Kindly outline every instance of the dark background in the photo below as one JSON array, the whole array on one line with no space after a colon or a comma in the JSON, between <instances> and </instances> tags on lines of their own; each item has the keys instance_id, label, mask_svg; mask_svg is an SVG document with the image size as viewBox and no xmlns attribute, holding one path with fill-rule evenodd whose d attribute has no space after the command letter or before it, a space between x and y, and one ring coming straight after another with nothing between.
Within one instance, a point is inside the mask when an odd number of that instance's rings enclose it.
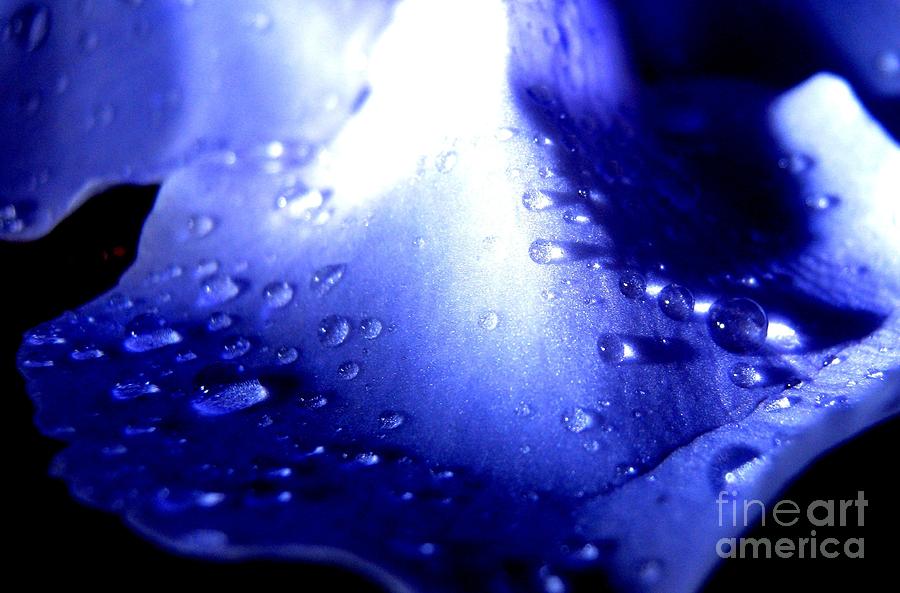
<instances>
[{"instance_id":1,"label":"dark background","mask_svg":"<svg viewBox=\"0 0 900 593\"><path fill-rule=\"evenodd\" d=\"M206 587L242 583L281 583L297 591L344 590L362 593L379 589L337 568L285 562L253 562L221 564L173 556L134 534L116 516L83 506L70 497L63 483L48 476L48 466L61 444L40 435L32 423L33 409L14 361L23 331L90 300L113 286L132 261L142 224L154 201L156 187L121 186L94 198L43 239L28 244L0 243L0 260L5 276L5 317L0 341L0 377L7 406L3 419L10 449L5 457L12 463L3 488L7 551L3 580L22 578L35 585L54 585L63 580L70 585L127 585L128 581L161 586L202 584ZM865 528L846 528L835 536L866 538L866 559L789 559L730 560L722 562L705 589L708 593L739 590L832 590L835 584L849 579L861 583L892 582L898 520L896 485L898 419L892 419L822 457L780 497L795 500L802 506L816 499L855 498L858 490L864 490L869 501ZM785 527L757 529L754 537L808 537L808 525L795 532ZM831 536L820 528L819 538Z\"/></svg>"}]
</instances>

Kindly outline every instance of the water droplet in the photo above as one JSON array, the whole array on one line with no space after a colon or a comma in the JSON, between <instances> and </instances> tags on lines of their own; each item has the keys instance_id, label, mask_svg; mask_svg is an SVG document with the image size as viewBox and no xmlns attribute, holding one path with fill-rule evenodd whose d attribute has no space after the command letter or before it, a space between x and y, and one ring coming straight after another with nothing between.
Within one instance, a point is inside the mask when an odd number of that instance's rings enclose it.
<instances>
[{"instance_id":1,"label":"water droplet","mask_svg":"<svg viewBox=\"0 0 900 593\"><path fill-rule=\"evenodd\" d=\"M310 282L310 289L316 294L321 297L327 294L340 283L346 271L346 264L335 264L325 266L315 271Z\"/></svg>"},{"instance_id":2,"label":"water droplet","mask_svg":"<svg viewBox=\"0 0 900 593\"><path fill-rule=\"evenodd\" d=\"M444 173L451 171L455 166L458 160L458 156L456 152L451 150L452 151L446 151L437 156L435 163L436 168L439 172Z\"/></svg>"},{"instance_id":3,"label":"water droplet","mask_svg":"<svg viewBox=\"0 0 900 593\"><path fill-rule=\"evenodd\" d=\"M645 585L653 585L659 583L663 576L663 562L657 559L649 559L641 563L638 572L639 580Z\"/></svg>"},{"instance_id":4,"label":"water droplet","mask_svg":"<svg viewBox=\"0 0 900 593\"><path fill-rule=\"evenodd\" d=\"M744 362L737 362L731 369L729 375L733 383L737 386L743 388L751 388L760 385L763 380L761 373L751 364Z\"/></svg>"},{"instance_id":5,"label":"water droplet","mask_svg":"<svg viewBox=\"0 0 900 593\"><path fill-rule=\"evenodd\" d=\"M104 357L104 351L95 346L91 345L86 345L74 349L70 355L73 360L80 361L93 360Z\"/></svg>"},{"instance_id":6,"label":"water droplet","mask_svg":"<svg viewBox=\"0 0 900 593\"><path fill-rule=\"evenodd\" d=\"M646 288L646 284L642 275L633 271L625 271L620 275L619 282L619 288L622 295L629 299L636 300L644 295Z\"/></svg>"},{"instance_id":7,"label":"water droplet","mask_svg":"<svg viewBox=\"0 0 900 593\"><path fill-rule=\"evenodd\" d=\"M338 366L338 377L344 380L352 380L359 374L360 368L359 364L354 361L345 361Z\"/></svg>"},{"instance_id":8,"label":"water droplet","mask_svg":"<svg viewBox=\"0 0 900 593\"><path fill-rule=\"evenodd\" d=\"M286 282L281 281L270 283L264 287L263 294L266 305L272 308L281 308L287 305L292 300L294 292L292 286Z\"/></svg>"},{"instance_id":9,"label":"water droplet","mask_svg":"<svg viewBox=\"0 0 900 593\"><path fill-rule=\"evenodd\" d=\"M241 336L234 336L225 341L222 347L221 358L225 360L232 360L240 357L247 353L251 348L251 342L247 339Z\"/></svg>"},{"instance_id":10,"label":"water droplet","mask_svg":"<svg viewBox=\"0 0 900 593\"><path fill-rule=\"evenodd\" d=\"M808 208L818 211L823 211L835 207L840 204L840 199L836 196L825 194L816 194L807 197L805 201Z\"/></svg>"},{"instance_id":11,"label":"water droplet","mask_svg":"<svg viewBox=\"0 0 900 593\"><path fill-rule=\"evenodd\" d=\"M745 479L759 461L760 452L745 445L735 445L727 448L715 455L709 470L709 477L714 491L719 492Z\"/></svg>"},{"instance_id":12,"label":"water droplet","mask_svg":"<svg viewBox=\"0 0 900 593\"><path fill-rule=\"evenodd\" d=\"M269 397L269 391L256 379L252 379L226 385L213 390L204 390L201 396L192 402L192 407L201 414L211 416L223 415L245 409L264 401Z\"/></svg>"},{"instance_id":13,"label":"water droplet","mask_svg":"<svg viewBox=\"0 0 900 593\"><path fill-rule=\"evenodd\" d=\"M379 415L379 423L382 430L393 430L398 428L405 422L406 418L403 413L395 411L386 411Z\"/></svg>"},{"instance_id":14,"label":"water droplet","mask_svg":"<svg viewBox=\"0 0 900 593\"><path fill-rule=\"evenodd\" d=\"M200 294L197 302L202 306L211 306L220 305L237 297L241 291L241 287L234 279L227 275L216 274L206 279L201 283Z\"/></svg>"},{"instance_id":15,"label":"water droplet","mask_svg":"<svg viewBox=\"0 0 900 593\"><path fill-rule=\"evenodd\" d=\"M566 259L567 254L564 248L559 244L549 240L539 239L533 242L529 249L529 255L534 262L540 264L548 264L562 261Z\"/></svg>"},{"instance_id":16,"label":"water droplet","mask_svg":"<svg viewBox=\"0 0 900 593\"><path fill-rule=\"evenodd\" d=\"M34 213L37 209L37 205L29 201L20 201L12 203L6 203L0 207L0 233L13 235L21 233L29 226L30 214Z\"/></svg>"},{"instance_id":17,"label":"water droplet","mask_svg":"<svg viewBox=\"0 0 900 593\"><path fill-rule=\"evenodd\" d=\"M27 368L46 368L53 367L55 363L52 359L38 359L30 358L23 361L23 366Z\"/></svg>"},{"instance_id":18,"label":"water droplet","mask_svg":"<svg viewBox=\"0 0 900 593\"><path fill-rule=\"evenodd\" d=\"M814 166L815 162L810 156L804 154L798 153L779 159L778 164L780 168L788 170L791 174L800 174L806 172Z\"/></svg>"},{"instance_id":19,"label":"water droplet","mask_svg":"<svg viewBox=\"0 0 900 593\"><path fill-rule=\"evenodd\" d=\"M81 33L78 40L78 45L82 52L87 53L93 52L99 44L99 37L94 31L86 31Z\"/></svg>"},{"instance_id":20,"label":"water droplet","mask_svg":"<svg viewBox=\"0 0 900 593\"><path fill-rule=\"evenodd\" d=\"M296 348L285 346L281 346L276 352L276 360L279 365L286 365L295 362L298 358L299 354Z\"/></svg>"},{"instance_id":21,"label":"water droplet","mask_svg":"<svg viewBox=\"0 0 900 593\"><path fill-rule=\"evenodd\" d=\"M369 451L358 453L354 458L355 462L365 466L372 466L378 464L380 461L380 457L374 452Z\"/></svg>"},{"instance_id":22,"label":"water droplet","mask_svg":"<svg viewBox=\"0 0 900 593\"><path fill-rule=\"evenodd\" d=\"M209 317L207 321L207 326L208 330L214 332L223 330L229 327L233 324L233 320L231 316L224 312L214 312Z\"/></svg>"},{"instance_id":23,"label":"water droplet","mask_svg":"<svg viewBox=\"0 0 900 593\"><path fill-rule=\"evenodd\" d=\"M211 217L207 215L194 215L188 219L187 228L190 235L195 238L202 238L207 236L215 229L216 225L215 220Z\"/></svg>"},{"instance_id":24,"label":"water droplet","mask_svg":"<svg viewBox=\"0 0 900 593\"><path fill-rule=\"evenodd\" d=\"M359 328L363 338L369 340L375 340L381 333L383 326L382 322L376 318L364 318L360 323Z\"/></svg>"},{"instance_id":25,"label":"water droplet","mask_svg":"<svg viewBox=\"0 0 900 593\"><path fill-rule=\"evenodd\" d=\"M527 210L534 211L540 211L552 207L554 203L551 197L542 191L535 189L529 189L522 195L522 204Z\"/></svg>"},{"instance_id":26,"label":"water droplet","mask_svg":"<svg viewBox=\"0 0 900 593\"><path fill-rule=\"evenodd\" d=\"M46 40L51 26L51 13L48 7L39 4L29 3L18 9L12 16L9 23L9 32L16 45L28 52L32 52L42 46Z\"/></svg>"},{"instance_id":27,"label":"water droplet","mask_svg":"<svg viewBox=\"0 0 900 593\"><path fill-rule=\"evenodd\" d=\"M876 67L880 74L887 77L897 76L900 72L900 53L892 51L885 51L880 53L876 61Z\"/></svg>"},{"instance_id":28,"label":"water droplet","mask_svg":"<svg viewBox=\"0 0 900 593\"><path fill-rule=\"evenodd\" d=\"M321 344L327 347L337 347L344 343L348 336L350 331L350 324L348 318L338 315L330 315L322 320L319 325L317 332Z\"/></svg>"},{"instance_id":29,"label":"water droplet","mask_svg":"<svg viewBox=\"0 0 900 593\"><path fill-rule=\"evenodd\" d=\"M514 129L508 127L504 127L497 130L495 134L496 139L502 142L506 142L514 137L516 133Z\"/></svg>"},{"instance_id":30,"label":"water droplet","mask_svg":"<svg viewBox=\"0 0 900 593\"><path fill-rule=\"evenodd\" d=\"M599 337L597 343L599 354L602 360L610 364L618 364L622 362L626 359L626 346L623 340L618 336L611 334L606 334Z\"/></svg>"},{"instance_id":31,"label":"water droplet","mask_svg":"<svg viewBox=\"0 0 900 593\"><path fill-rule=\"evenodd\" d=\"M164 319L152 314L141 314L131 320L126 328L127 334L123 344L125 349L130 352L140 353L150 351L181 342L182 338L181 334L172 328L167 326Z\"/></svg>"},{"instance_id":32,"label":"water droplet","mask_svg":"<svg viewBox=\"0 0 900 593\"><path fill-rule=\"evenodd\" d=\"M490 331L494 330L498 326L499 318L496 312L493 311L489 311L480 316L478 322L479 326L483 329Z\"/></svg>"},{"instance_id":33,"label":"water droplet","mask_svg":"<svg viewBox=\"0 0 900 593\"><path fill-rule=\"evenodd\" d=\"M299 183L286 188L280 192L276 200L276 206L287 214L290 218L307 221L312 220L331 197L333 190L325 189L311 188Z\"/></svg>"},{"instance_id":34,"label":"water droplet","mask_svg":"<svg viewBox=\"0 0 900 593\"><path fill-rule=\"evenodd\" d=\"M574 433L580 433L593 426L595 420L590 413L581 408L575 408L572 412L564 415L562 419L563 423L567 430Z\"/></svg>"},{"instance_id":35,"label":"water droplet","mask_svg":"<svg viewBox=\"0 0 900 593\"><path fill-rule=\"evenodd\" d=\"M663 288L659 294L658 299L660 308L667 317L677 321L684 321L690 318L693 312L694 306L694 298L691 292L685 287L675 284L670 284Z\"/></svg>"},{"instance_id":36,"label":"water droplet","mask_svg":"<svg viewBox=\"0 0 900 593\"><path fill-rule=\"evenodd\" d=\"M755 301L745 298L725 298L718 300L710 307L708 317L708 327L712 338L719 346L728 351L741 354L753 352L760 349L765 342L768 324L766 313Z\"/></svg>"},{"instance_id":37,"label":"water droplet","mask_svg":"<svg viewBox=\"0 0 900 593\"><path fill-rule=\"evenodd\" d=\"M515 408L515 412L517 416L524 417L531 417L534 413L533 407L528 403L524 401L520 401Z\"/></svg>"},{"instance_id":38,"label":"water droplet","mask_svg":"<svg viewBox=\"0 0 900 593\"><path fill-rule=\"evenodd\" d=\"M110 392L113 398L120 400L130 400L139 397L158 393L161 391L158 386L148 381L138 381L134 382L120 382L115 384Z\"/></svg>"}]
</instances>

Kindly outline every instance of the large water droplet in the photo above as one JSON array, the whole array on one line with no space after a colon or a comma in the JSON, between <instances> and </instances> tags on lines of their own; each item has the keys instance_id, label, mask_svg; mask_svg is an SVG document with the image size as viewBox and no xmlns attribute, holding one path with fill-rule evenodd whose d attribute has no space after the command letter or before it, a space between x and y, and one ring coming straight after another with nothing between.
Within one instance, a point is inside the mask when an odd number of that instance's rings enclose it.
<instances>
[{"instance_id":1,"label":"large water droplet","mask_svg":"<svg viewBox=\"0 0 900 593\"><path fill-rule=\"evenodd\" d=\"M722 450L714 457L709 472L709 478L714 491L719 492L727 489L731 486L743 481L747 478L748 474L759 461L759 451L745 445L735 445Z\"/></svg>"},{"instance_id":2,"label":"large water droplet","mask_svg":"<svg viewBox=\"0 0 900 593\"><path fill-rule=\"evenodd\" d=\"M760 349L765 342L768 324L766 313L755 301L745 298L725 298L717 301L710 307L708 315L708 327L713 340L721 347L731 352L738 353L749 353Z\"/></svg>"},{"instance_id":3,"label":"large water droplet","mask_svg":"<svg viewBox=\"0 0 900 593\"><path fill-rule=\"evenodd\" d=\"M269 392L256 378L226 385L216 389L206 391L199 397L192 402L192 407L203 415L214 416L226 414L245 409L264 401L269 397Z\"/></svg>"},{"instance_id":4,"label":"large water droplet","mask_svg":"<svg viewBox=\"0 0 900 593\"><path fill-rule=\"evenodd\" d=\"M293 297L294 291L289 283L281 281L282 282L272 282L264 287L263 294L266 305L272 308L281 308L289 304Z\"/></svg>"},{"instance_id":5,"label":"large water droplet","mask_svg":"<svg viewBox=\"0 0 900 593\"><path fill-rule=\"evenodd\" d=\"M691 292L685 287L675 284L670 284L662 289L658 296L659 304L660 308L666 316L677 321L683 321L689 319L693 313L694 305L694 298Z\"/></svg>"},{"instance_id":6,"label":"large water droplet","mask_svg":"<svg viewBox=\"0 0 900 593\"><path fill-rule=\"evenodd\" d=\"M344 343L348 336L350 331L350 324L348 318L338 315L330 315L322 320L319 325L317 332L321 344L327 347L337 347Z\"/></svg>"},{"instance_id":7,"label":"large water droplet","mask_svg":"<svg viewBox=\"0 0 900 593\"><path fill-rule=\"evenodd\" d=\"M310 282L310 289L320 297L329 293L342 279L346 271L346 264L335 264L325 266L314 272Z\"/></svg>"}]
</instances>

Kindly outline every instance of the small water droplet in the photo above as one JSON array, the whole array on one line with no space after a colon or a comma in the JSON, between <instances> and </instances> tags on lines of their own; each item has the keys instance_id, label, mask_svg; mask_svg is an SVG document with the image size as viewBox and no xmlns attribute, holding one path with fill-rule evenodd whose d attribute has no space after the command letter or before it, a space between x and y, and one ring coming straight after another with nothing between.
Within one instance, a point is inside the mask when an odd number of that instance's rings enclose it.
<instances>
[{"instance_id":1,"label":"small water droplet","mask_svg":"<svg viewBox=\"0 0 900 593\"><path fill-rule=\"evenodd\" d=\"M215 389L206 390L196 399L192 403L192 407L201 414L209 416L223 415L245 409L264 401L269 397L269 392L256 378L235 383L228 384Z\"/></svg>"},{"instance_id":2,"label":"small water droplet","mask_svg":"<svg viewBox=\"0 0 900 593\"><path fill-rule=\"evenodd\" d=\"M594 425L595 421L594 417L588 412L582 408L575 408L572 412L567 413L563 416L562 421L567 430L574 433L580 433L588 429Z\"/></svg>"},{"instance_id":3,"label":"small water droplet","mask_svg":"<svg viewBox=\"0 0 900 593\"><path fill-rule=\"evenodd\" d=\"M691 292L685 287L675 284L670 284L662 289L658 296L658 300L660 308L665 315L670 318L677 321L684 321L690 318L694 309L694 298Z\"/></svg>"},{"instance_id":4,"label":"small water droplet","mask_svg":"<svg viewBox=\"0 0 900 593\"><path fill-rule=\"evenodd\" d=\"M299 354L296 348L285 346L281 346L276 352L276 360L279 365L286 365L295 362L298 358Z\"/></svg>"},{"instance_id":5,"label":"small water droplet","mask_svg":"<svg viewBox=\"0 0 900 593\"><path fill-rule=\"evenodd\" d=\"M321 344L327 347L337 347L344 343L350 332L350 323L347 318L339 315L329 315L320 322L317 332Z\"/></svg>"},{"instance_id":6,"label":"small water droplet","mask_svg":"<svg viewBox=\"0 0 900 593\"><path fill-rule=\"evenodd\" d=\"M454 151L451 150L443 152L436 157L435 164L436 168L439 172L444 173L451 171L455 166L458 160L458 154Z\"/></svg>"},{"instance_id":7,"label":"small water droplet","mask_svg":"<svg viewBox=\"0 0 900 593\"><path fill-rule=\"evenodd\" d=\"M664 566L661 560L655 559L648 559L641 563L638 572L639 580L645 585L653 585L659 583L662 578L664 573L663 568Z\"/></svg>"},{"instance_id":8,"label":"small water droplet","mask_svg":"<svg viewBox=\"0 0 900 593\"><path fill-rule=\"evenodd\" d=\"M554 203L551 197L547 194L540 190L534 189L530 189L523 193L522 200L522 204L527 210L534 211L540 211L552 207Z\"/></svg>"},{"instance_id":9,"label":"small water droplet","mask_svg":"<svg viewBox=\"0 0 900 593\"><path fill-rule=\"evenodd\" d=\"M746 362L737 362L730 370L729 375L732 382L737 386L743 388L751 388L760 385L763 380L761 373L752 365Z\"/></svg>"},{"instance_id":10,"label":"small water droplet","mask_svg":"<svg viewBox=\"0 0 900 593\"><path fill-rule=\"evenodd\" d=\"M193 238L203 238L207 236L215 229L216 225L215 220L211 217L207 215L196 215L189 218L187 224L188 231Z\"/></svg>"},{"instance_id":11,"label":"small water droplet","mask_svg":"<svg viewBox=\"0 0 900 593\"><path fill-rule=\"evenodd\" d=\"M499 318L496 312L493 311L489 311L480 316L478 323L481 328L486 330L491 331L497 328L499 322Z\"/></svg>"},{"instance_id":12,"label":"small water droplet","mask_svg":"<svg viewBox=\"0 0 900 593\"><path fill-rule=\"evenodd\" d=\"M51 10L42 4L29 3L18 9L12 16L9 23L9 32L16 45L28 52L33 52L43 45L47 38L51 27Z\"/></svg>"},{"instance_id":13,"label":"small water droplet","mask_svg":"<svg viewBox=\"0 0 900 593\"><path fill-rule=\"evenodd\" d=\"M110 392L113 398L120 400L131 400L142 396L155 394L161 391L158 386L148 381L136 381L132 382L120 382L115 384Z\"/></svg>"},{"instance_id":14,"label":"small water droplet","mask_svg":"<svg viewBox=\"0 0 900 593\"><path fill-rule=\"evenodd\" d=\"M345 361L339 365L337 370L339 378L350 381L355 378L360 372L360 367L358 363L354 361Z\"/></svg>"},{"instance_id":15,"label":"small water droplet","mask_svg":"<svg viewBox=\"0 0 900 593\"><path fill-rule=\"evenodd\" d=\"M403 413L395 411L387 411L380 414L379 419L379 423L382 430L393 430L398 428L407 420Z\"/></svg>"},{"instance_id":16,"label":"small water droplet","mask_svg":"<svg viewBox=\"0 0 900 593\"><path fill-rule=\"evenodd\" d=\"M207 329L213 332L220 331L228 328L233 324L233 320L231 316L224 312L214 312L209 317L207 321Z\"/></svg>"},{"instance_id":17,"label":"small water droplet","mask_svg":"<svg viewBox=\"0 0 900 593\"><path fill-rule=\"evenodd\" d=\"M164 319L152 314L141 314L132 319L126 328L127 334L123 343L124 348L129 352L140 353L158 349L181 342L182 338L181 334L167 325Z\"/></svg>"},{"instance_id":18,"label":"small water droplet","mask_svg":"<svg viewBox=\"0 0 900 593\"><path fill-rule=\"evenodd\" d=\"M378 338L382 331L383 325L381 321L376 318L365 318L360 322L359 329L361 334L364 339L371 340Z\"/></svg>"},{"instance_id":19,"label":"small water droplet","mask_svg":"<svg viewBox=\"0 0 900 593\"><path fill-rule=\"evenodd\" d=\"M753 469L759 462L760 451L744 445L732 445L716 454L709 469L709 477L714 491L719 492L725 490L729 487L745 480Z\"/></svg>"},{"instance_id":20,"label":"small water droplet","mask_svg":"<svg viewBox=\"0 0 900 593\"><path fill-rule=\"evenodd\" d=\"M495 138L501 142L505 142L511 139L516 135L516 131L512 128L506 127L501 127L495 134Z\"/></svg>"},{"instance_id":21,"label":"small water droplet","mask_svg":"<svg viewBox=\"0 0 900 593\"><path fill-rule=\"evenodd\" d=\"M612 334L606 334L599 337L597 343L598 351L601 359L610 364L618 364L622 362L626 359L626 346L624 342L619 336Z\"/></svg>"},{"instance_id":22,"label":"small water droplet","mask_svg":"<svg viewBox=\"0 0 900 593\"><path fill-rule=\"evenodd\" d=\"M105 353L98 347L91 345L84 345L73 350L70 355L73 360L80 361L95 360L103 357Z\"/></svg>"},{"instance_id":23,"label":"small water droplet","mask_svg":"<svg viewBox=\"0 0 900 593\"><path fill-rule=\"evenodd\" d=\"M235 336L226 340L222 345L221 358L225 360L232 360L240 357L247 353L251 348L251 342L243 336Z\"/></svg>"},{"instance_id":24,"label":"small water droplet","mask_svg":"<svg viewBox=\"0 0 900 593\"><path fill-rule=\"evenodd\" d=\"M296 184L283 189L276 198L276 207L286 213L290 218L309 222L319 215L323 207L330 198L333 192L329 189L311 188L302 184Z\"/></svg>"},{"instance_id":25,"label":"small water droplet","mask_svg":"<svg viewBox=\"0 0 900 593\"><path fill-rule=\"evenodd\" d=\"M318 297L323 297L339 284L344 276L347 267L346 264L335 264L325 266L315 271L310 281L310 288Z\"/></svg>"},{"instance_id":26,"label":"small water droplet","mask_svg":"<svg viewBox=\"0 0 900 593\"><path fill-rule=\"evenodd\" d=\"M294 292L292 287L288 282L279 281L270 283L263 288L263 295L266 305L271 308L282 308L291 302Z\"/></svg>"},{"instance_id":27,"label":"small water droplet","mask_svg":"<svg viewBox=\"0 0 900 593\"><path fill-rule=\"evenodd\" d=\"M741 354L757 351L763 346L767 335L768 321L765 311L753 300L741 297L718 299L710 308L708 314L708 326L711 336L717 345L728 351Z\"/></svg>"},{"instance_id":28,"label":"small water droplet","mask_svg":"<svg viewBox=\"0 0 900 593\"><path fill-rule=\"evenodd\" d=\"M646 283L642 275L634 271L624 271L619 278L619 288L622 295L629 299L634 300L638 299L644 295L646 288Z\"/></svg>"},{"instance_id":29,"label":"small water droplet","mask_svg":"<svg viewBox=\"0 0 900 593\"><path fill-rule=\"evenodd\" d=\"M564 261L568 255L562 245L549 240L539 239L533 242L529 249L529 255L534 262L540 264L549 264Z\"/></svg>"},{"instance_id":30,"label":"small water droplet","mask_svg":"<svg viewBox=\"0 0 900 593\"><path fill-rule=\"evenodd\" d=\"M893 51L884 51L877 56L876 63L876 67L879 73L886 77L891 77L900 75L900 53Z\"/></svg>"},{"instance_id":31,"label":"small water droplet","mask_svg":"<svg viewBox=\"0 0 900 593\"><path fill-rule=\"evenodd\" d=\"M241 291L241 287L231 276L220 274L216 274L206 279L201 283L200 295L197 302L202 306L211 306L220 305L237 297Z\"/></svg>"}]
</instances>

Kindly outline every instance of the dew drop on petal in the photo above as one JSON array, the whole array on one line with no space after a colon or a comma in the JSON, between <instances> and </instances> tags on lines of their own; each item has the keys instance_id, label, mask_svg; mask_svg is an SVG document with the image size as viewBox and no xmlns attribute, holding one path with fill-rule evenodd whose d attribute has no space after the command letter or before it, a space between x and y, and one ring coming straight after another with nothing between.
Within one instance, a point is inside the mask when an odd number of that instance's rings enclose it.
<instances>
[{"instance_id":1,"label":"dew drop on petal","mask_svg":"<svg viewBox=\"0 0 900 593\"><path fill-rule=\"evenodd\" d=\"M743 388L751 388L760 385L763 380L761 373L752 365L746 362L738 362L730 369L729 374L731 381L737 386Z\"/></svg>"},{"instance_id":2,"label":"dew drop on petal","mask_svg":"<svg viewBox=\"0 0 900 593\"><path fill-rule=\"evenodd\" d=\"M728 351L741 354L753 352L760 349L764 343L767 335L768 321L765 311L753 300L741 297L718 299L709 309L707 322L710 334L716 344Z\"/></svg>"},{"instance_id":3,"label":"dew drop on petal","mask_svg":"<svg viewBox=\"0 0 900 593\"><path fill-rule=\"evenodd\" d=\"M310 289L316 294L321 297L327 294L340 283L346 271L346 264L335 264L325 266L314 272L310 281Z\"/></svg>"},{"instance_id":4,"label":"dew drop on petal","mask_svg":"<svg viewBox=\"0 0 900 593\"><path fill-rule=\"evenodd\" d=\"M359 329L361 334L364 339L371 340L378 338L382 331L383 325L379 319L375 318L365 318L360 322Z\"/></svg>"},{"instance_id":5,"label":"dew drop on petal","mask_svg":"<svg viewBox=\"0 0 900 593\"><path fill-rule=\"evenodd\" d=\"M695 299L689 289L680 285L674 284L669 284L661 290L658 296L658 300L660 308L667 317L677 321L684 321L690 318L693 313Z\"/></svg>"},{"instance_id":6,"label":"dew drop on petal","mask_svg":"<svg viewBox=\"0 0 900 593\"><path fill-rule=\"evenodd\" d=\"M638 299L644 295L646 288L646 284L642 275L633 271L626 271L621 274L619 278L619 289L622 295L629 299L634 300Z\"/></svg>"},{"instance_id":7,"label":"dew drop on petal","mask_svg":"<svg viewBox=\"0 0 900 593\"><path fill-rule=\"evenodd\" d=\"M215 416L227 414L245 409L264 401L269 397L269 392L256 378L225 385L214 389L207 390L192 402L192 407L201 414L209 416Z\"/></svg>"},{"instance_id":8,"label":"dew drop on petal","mask_svg":"<svg viewBox=\"0 0 900 593\"><path fill-rule=\"evenodd\" d=\"M350 323L347 318L339 315L331 315L326 317L320 322L317 332L321 344L327 347L337 347L344 343L350 332Z\"/></svg>"},{"instance_id":9,"label":"dew drop on petal","mask_svg":"<svg viewBox=\"0 0 900 593\"><path fill-rule=\"evenodd\" d=\"M270 283L263 288L263 295L266 305L271 308L281 308L290 303L293 297L294 293L293 289L289 283L281 281Z\"/></svg>"}]
</instances>

